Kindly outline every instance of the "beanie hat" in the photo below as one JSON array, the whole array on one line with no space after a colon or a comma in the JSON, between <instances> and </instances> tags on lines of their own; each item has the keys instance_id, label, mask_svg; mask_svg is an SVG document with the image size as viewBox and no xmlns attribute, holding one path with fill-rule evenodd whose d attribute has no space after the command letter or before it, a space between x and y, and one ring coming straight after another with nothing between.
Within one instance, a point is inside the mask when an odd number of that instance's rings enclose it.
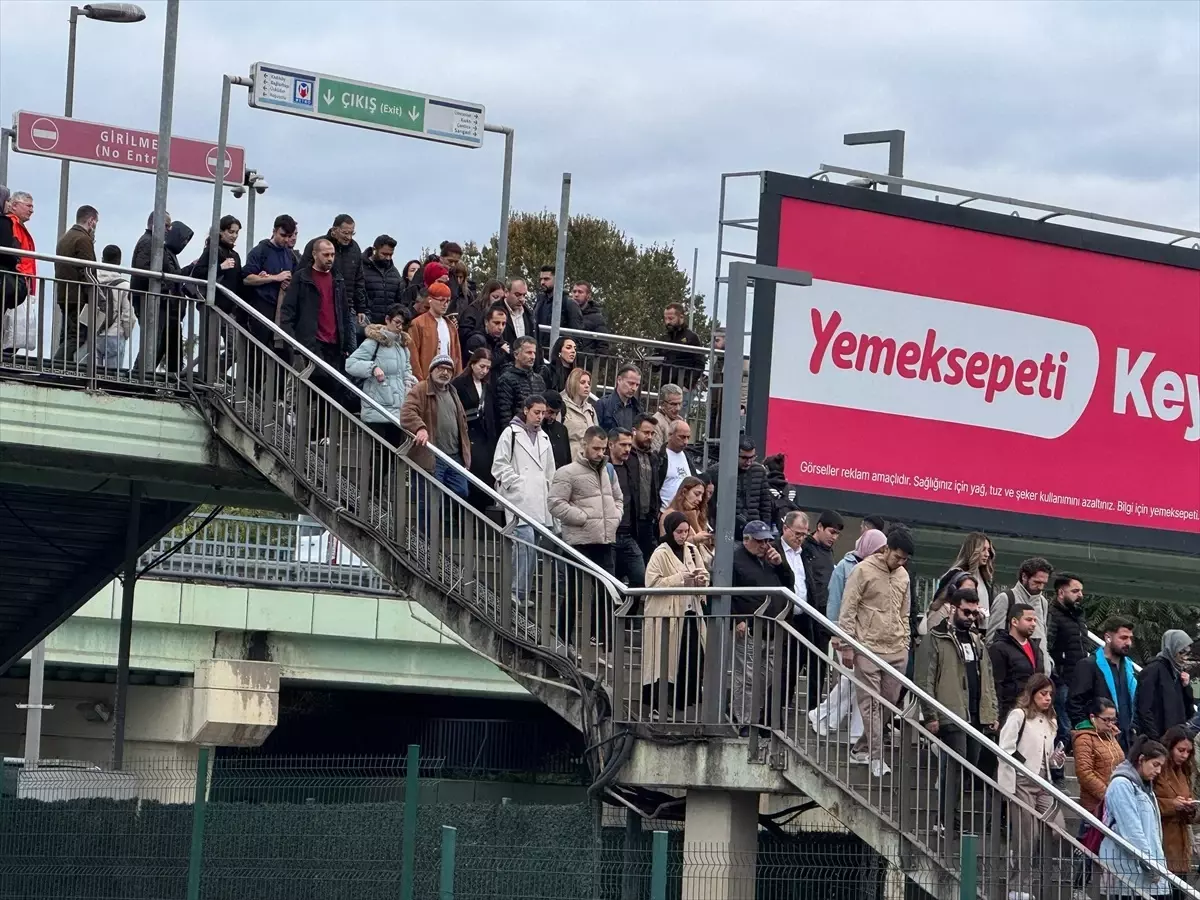
<instances>
[{"instance_id":1,"label":"beanie hat","mask_svg":"<svg viewBox=\"0 0 1200 900\"><path fill-rule=\"evenodd\" d=\"M424 267L423 276L425 286L428 287L437 282L441 277L448 276L449 270L439 262L430 262Z\"/></svg>"},{"instance_id":2,"label":"beanie hat","mask_svg":"<svg viewBox=\"0 0 1200 900\"><path fill-rule=\"evenodd\" d=\"M427 292L428 296L432 298L445 299L447 300L451 298L451 292L449 287L445 283L437 282L428 285Z\"/></svg>"},{"instance_id":3,"label":"beanie hat","mask_svg":"<svg viewBox=\"0 0 1200 900\"><path fill-rule=\"evenodd\" d=\"M452 357L446 354L439 354L434 358L430 364L429 369L431 373L435 369L441 366L447 366L452 369L455 368L455 363Z\"/></svg>"},{"instance_id":4,"label":"beanie hat","mask_svg":"<svg viewBox=\"0 0 1200 900\"><path fill-rule=\"evenodd\" d=\"M555 411L559 411L563 408L563 404L560 392L552 390L546 390L542 394L548 408Z\"/></svg>"}]
</instances>

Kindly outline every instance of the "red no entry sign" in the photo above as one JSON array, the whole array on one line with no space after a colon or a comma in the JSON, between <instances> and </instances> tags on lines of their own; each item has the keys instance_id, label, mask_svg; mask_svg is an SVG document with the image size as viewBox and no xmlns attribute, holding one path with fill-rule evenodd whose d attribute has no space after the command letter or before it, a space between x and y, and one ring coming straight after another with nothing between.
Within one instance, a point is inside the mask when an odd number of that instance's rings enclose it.
<instances>
[{"instance_id":1,"label":"red no entry sign","mask_svg":"<svg viewBox=\"0 0 1200 900\"><path fill-rule=\"evenodd\" d=\"M158 137L156 133L134 130L54 115L19 110L14 116L15 150L24 153L135 171L154 172L158 163ZM170 151L170 175L200 181L211 181L218 169L216 141L202 141L173 136ZM243 182L245 167L244 147L227 146L224 161L224 183L238 186Z\"/></svg>"}]
</instances>

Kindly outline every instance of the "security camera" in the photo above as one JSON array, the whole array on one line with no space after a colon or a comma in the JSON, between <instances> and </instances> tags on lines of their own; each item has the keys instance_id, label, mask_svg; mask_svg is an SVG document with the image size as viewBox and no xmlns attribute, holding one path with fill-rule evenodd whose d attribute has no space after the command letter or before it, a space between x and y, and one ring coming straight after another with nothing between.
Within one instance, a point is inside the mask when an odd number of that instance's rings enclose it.
<instances>
[{"instance_id":1,"label":"security camera","mask_svg":"<svg viewBox=\"0 0 1200 900\"><path fill-rule=\"evenodd\" d=\"M239 185L231 188L231 192L234 198L240 199L246 195L246 187L242 185Z\"/></svg>"},{"instance_id":2,"label":"security camera","mask_svg":"<svg viewBox=\"0 0 1200 900\"><path fill-rule=\"evenodd\" d=\"M263 178L260 178L255 181L253 186L255 191L260 195L264 194L268 187L267 181Z\"/></svg>"},{"instance_id":3,"label":"security camera","mask_svg":"<svg viewBox=\"0 0 1200 900\"><path fill-rule=\"evenodd\" d=\"M874 190L877 184L876 182L868 179L859 178L847 181L847 186L872 190Z\"/></svg>"}]
</instances>

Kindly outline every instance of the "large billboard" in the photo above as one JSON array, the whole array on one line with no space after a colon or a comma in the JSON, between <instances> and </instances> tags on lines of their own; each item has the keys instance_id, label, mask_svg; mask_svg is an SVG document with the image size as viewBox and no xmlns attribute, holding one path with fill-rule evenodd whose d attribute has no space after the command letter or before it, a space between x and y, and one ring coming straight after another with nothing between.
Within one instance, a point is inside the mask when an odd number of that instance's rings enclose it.
<instances>
[{"instance_id":1,"label":"large billboard","mask_svg":"<svg viewBox=\"0 0 1200 900\"><path fill-rule=\"evenodd\" d=\"M758 262L811 272L812 287L761 286L755 290L751 386L751 432L765 439L766 453L785 453L788 480L803 486L808 504L859 513L881 512L916 522L1200 553L1200 250L1133 239L768 172L761 201Z\"/></svg>"}]
</instances>

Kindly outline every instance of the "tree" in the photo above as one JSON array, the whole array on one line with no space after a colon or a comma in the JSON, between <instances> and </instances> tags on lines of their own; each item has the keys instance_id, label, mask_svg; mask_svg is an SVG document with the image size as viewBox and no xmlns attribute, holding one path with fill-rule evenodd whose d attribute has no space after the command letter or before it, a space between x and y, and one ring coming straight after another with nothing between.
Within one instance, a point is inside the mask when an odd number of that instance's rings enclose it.
<instances>
[{"instance_id":1,"label":"tree","mask_svg":"<svg viewBox=\"0 0 1200 900\"><path fill-rule=\"evenodd\" d=\"M672 246L639 246L613 223L590 215L576 215L569 219L566 258L566 286L582 280L592 284L594 297L602 305L611 333L656 339L664 332L662 313L666 304L675 301L688 305L690 300L688 277L679 265ZM514 213L509 222L508 278L523 277L535 291L540 266L554 263L557 244L557 217L549 211ZM464 246L463 260L480 286L495 275L499 234L494 234L482 248L473 241ZM709 337L710 324L701 295L696 298L695 329L706 343Z\"/></svg>"}]
</instances>

